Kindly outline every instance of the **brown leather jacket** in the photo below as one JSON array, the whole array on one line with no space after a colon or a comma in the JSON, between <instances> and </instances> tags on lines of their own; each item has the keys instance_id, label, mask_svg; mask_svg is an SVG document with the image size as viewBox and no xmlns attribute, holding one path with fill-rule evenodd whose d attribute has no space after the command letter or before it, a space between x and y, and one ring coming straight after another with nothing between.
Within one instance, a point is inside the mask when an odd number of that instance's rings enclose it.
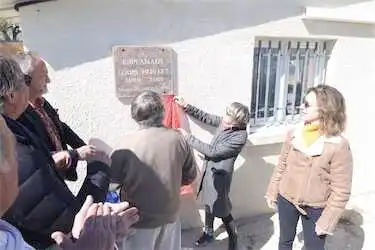
<instances>
[{"instance_id":1,"label":"brown leather jacket","mask_svg":"<svg viewBox=\"0 0 375 250\"><path fill-rule=\"evenodd\" d=\"M302 127L300 126L293 131L289 132L282 149L278 164L274 171L267 190L266 198L276 202L278 193L295 205L300 212L304 215L305 211L300 207L307 206L324 208L321 216L315 225L328 234L331 234L342 214L349 199L351 189L353 164L352 160L352 156L348 141L343 136L331 137L320 137L314 144L307 148L304 145L302 139Z\"/></svg>"}]
</instances>

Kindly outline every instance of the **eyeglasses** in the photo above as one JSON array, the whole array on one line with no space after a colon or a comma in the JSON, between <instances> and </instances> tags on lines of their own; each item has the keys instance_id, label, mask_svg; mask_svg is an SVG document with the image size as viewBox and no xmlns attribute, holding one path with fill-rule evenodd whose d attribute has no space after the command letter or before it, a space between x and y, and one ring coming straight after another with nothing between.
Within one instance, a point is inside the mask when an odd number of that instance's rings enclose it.
<instances>
[{"instance_id":1,"label":"eyeglasses","mask_svg":"<svg viewBox=\"0 0 375 250\"><path fill-rule=\"evenodd\" d=\"M24 78L25 84L29 87L32 81L32 77L28 75L24 74Z\"/></svg>"},{"instance_id":2,"label":"eyeglasses","mask_svg":"<svg viewBox=\"0 0 375 250\"><path fill-rule=\"evenodd\" d=\"M306 101L304 101L304 106L305 108L309 108L311 105Z\"/></svg>"}]
</instances>

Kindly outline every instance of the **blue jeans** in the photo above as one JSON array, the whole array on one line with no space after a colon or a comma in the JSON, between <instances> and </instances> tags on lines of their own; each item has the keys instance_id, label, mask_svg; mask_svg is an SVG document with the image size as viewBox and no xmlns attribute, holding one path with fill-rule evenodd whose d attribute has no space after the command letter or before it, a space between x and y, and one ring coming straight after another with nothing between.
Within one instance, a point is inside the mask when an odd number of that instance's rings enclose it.
<instances>
[{"instance_id":1,"label":"blue jeans","mask_svg":"<svg viewBox=\"0 0 375 250\"><path fill-rule=\"evenodd\" d=\"M307 213L307 215L302 215L293 204L279 194L277 201L279 217L280 231L279 246L278 250L292 250L293 243L296 235L296 229L299 218L301 217L303 229L304 240L305 250L324 250L325 241L326 235L318 236L315 231L315 224L321 215L323 208L302 207Z\"/></svg>"}]
</instances>

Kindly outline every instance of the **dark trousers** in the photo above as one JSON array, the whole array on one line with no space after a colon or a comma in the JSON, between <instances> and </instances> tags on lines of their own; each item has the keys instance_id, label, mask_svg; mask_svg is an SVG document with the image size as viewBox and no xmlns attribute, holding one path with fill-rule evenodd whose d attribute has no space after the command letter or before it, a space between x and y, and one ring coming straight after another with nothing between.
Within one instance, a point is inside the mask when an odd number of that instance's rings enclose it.
<instances>
[{"instance_id":1,"label":"dark trousers","mask_svg":"<svg viewBox=\"0 0 375 250\"><path fill-rule=\"evenodd\" d=\"M296 229L299 218L301 217L303 229L304 240L305 250L324 250L325 240L326 236L318 236L315 231L315 224L321 215L323 208L317 208L306 207L302 208L307 212L307 215L302 215L293 204L280 195L278 197L278 207L280 230L279 246L278 250L292 250L293 243L296 235Z\"/></svg>"},{"instance_id":2,"label":"dark trousers","mask_svg":"<svg viewBox=\"0 0 375 250\"><path fill-rule=\"evenodd\" d=\"M206 205L205 208L205 227L206 233L212 234L213 232L213 227L215 216L211 213L210 208L210 207ZM237 234L234 225L234 220L231 214L229 214L229 215L223 218L220 218L223 222L227 232L229 236Z\"/></svg>"},{"instance_id":3,"label":"dark trousers","mask_svg":"<svg viewBox=\"0 0 375 250\"><path fill-rule=\"evenodd\" d=\"M98 161L87 163L87 175L79 192L77 198L82 206L87 196L89 195L93 196L94 202L104 202L108 191L110 180L110 167L103 163Z\"/></svg>"}]
</instances>

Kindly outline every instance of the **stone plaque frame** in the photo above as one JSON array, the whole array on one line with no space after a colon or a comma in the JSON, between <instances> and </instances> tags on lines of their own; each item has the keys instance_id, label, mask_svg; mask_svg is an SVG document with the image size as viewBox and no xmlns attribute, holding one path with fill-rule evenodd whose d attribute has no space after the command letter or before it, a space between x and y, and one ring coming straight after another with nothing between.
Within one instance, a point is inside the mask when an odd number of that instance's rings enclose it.
<instances>
[{"instance_id":1,"label":"stone plaque frame","mask_svg":"<svg viewBox=\"0 0 375 250\"><path fill-rule=\"evenodd\" d=\"M173 49L164 47L150 47L132 46L114 46L113 49L114 69L115 73L116 95L119 100L130 100L140 93L147 90L151 90L161 94L175 94L177 91L177 86L176 82L177 76L177 56Z\"/></svg>"}]
</instances>

